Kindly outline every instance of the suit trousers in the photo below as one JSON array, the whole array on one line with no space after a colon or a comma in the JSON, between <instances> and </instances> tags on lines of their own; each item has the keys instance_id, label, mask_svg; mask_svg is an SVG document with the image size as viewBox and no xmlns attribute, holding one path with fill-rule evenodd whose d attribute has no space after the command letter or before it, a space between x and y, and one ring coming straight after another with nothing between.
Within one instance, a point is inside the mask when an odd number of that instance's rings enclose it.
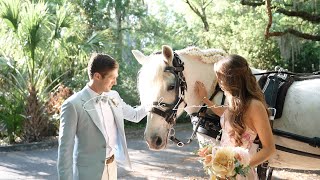
<instances>
[{"instance_id":1,"label":"suit trousers","mask_svg":"<svg viewBox=\"0 0 320 180\"><path fill-rule=\"evenodd\" d=\"M108 164L105 165L102 177L102 180L117 180L117 164L115 160L112 163Z\"/></svg>"}]
</instances>

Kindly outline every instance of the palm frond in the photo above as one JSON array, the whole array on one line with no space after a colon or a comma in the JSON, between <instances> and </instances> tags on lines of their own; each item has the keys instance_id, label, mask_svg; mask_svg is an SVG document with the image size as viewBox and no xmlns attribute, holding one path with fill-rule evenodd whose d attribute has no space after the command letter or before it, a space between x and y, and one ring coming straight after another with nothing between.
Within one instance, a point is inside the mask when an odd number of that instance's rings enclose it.
<instances>
[{"instance_id":1,"label":"palm frond","mask_svg":"<svg viewBox=\"0 0 320 180\"><path fill-rule=\"evenodd\" d=\"M21 36L25 36L26 41L25 42L24 46L28 49L29 54L32 60L34 60L35 56L35 50L37 46L41 39L39 38L42 37L38 34L44 20L45 22L46 18L47 12L47 7L46 3L40 2L39 2L35 4L28 2L30 1L25 1L27 2L23 4L23 15L24 15L21 21L23 29L21 31Z\"/></svg>"},{"instance_id":2,"label":"palm frond","mask_svg":"<svg viewBox=\"0 0 320 180\"><path fill-rule=\"evenodd\" d=\"M57 81L61 79L60 78L68 73L69 73L69 71L65 71L67 72L63 73L55 79L48 85L47 86L44 90L44 92L49 92L50 91L51 92L54 88L55 90L56 86L59 86L59 84L58 84L54 87L50 89L49 89L54 83L59 82Z\"/></svg>"},{"instance_id":3,"label":"palm frond","mask_svg":"<svg viewBox=\"0 0 320 180\"><path fill-rule=\"evenodd\" d=\"M18 76L12 73L10 73L10 75L14 80L14 82L12 82L12 85L16 87L16 89L17 89L22 93L20 94L24 94L24 92L27 86L26 80L24 79L20 73L18 73Z\"/></svg>"},{"instance_id":4,"label":"palm frond","mask_svg":"<svg viewBox=\"0 0 320 180\"><path fill-rule=\"evenodd\" d=\"M20 4L20 0L1 0L0 3L0 16L6 23L9 27L13 29L13 31L17 32L19 23Z\"/></svg>"},{"instance_id":5,"label":"palm frond","mask_svg":"<svg viewBox=\"0 0 320 180\"><path fill-rule=\"evenodd\" d=\"M104 47L111 43L109 42L112 42L112 31L108 29L105 30L96 32L93 32L93 33L89 39L86 42L83 46L86 50L86 48L96 50L102 47Z\"/></svg>"},{"instance_id":6,"label":"palm frond","mask_svg":"<svg viewBox=\"0 0 320 180\"><path fill-rule=\"evenodd\" d=\"M21 72L11 64L9 60L5 58L0 58L0 65L2 66L6 66L13 70L15 73L8 72L7 74L0 74L0 76L6 83L12 87L13 87L19 91L19 93L23 96L25 96L25 91L27 86L27 82L26 81L25 76L23 76Z\"/></svg>"},{"instance_id":7,"label":"palm frond","mask_svg":"<svg viewBox=\"0 0 320 180\"><path fill-rule=\"evenodd\" d=\"M62 29L65 28L70 28L72 25L72 19L69 13L69 8L67 4L63 5L65 6L56 6L56 16L55 25L54 23L55 28L54 33L52 39L59 38L61 37Z\"/></svg>"},{"instance_id":8,"label":"palm frond","mask_svg":"<svg viewBox=\"0 0 320 180\"><path fill-rule=\"evenodd\" d=\"M20 82L17 77L16 77L12 74L9 75L15 80L13 82L12 79L9 78L2 75L0 75L0 77L4 79L7 84L11 87L16 89L17 91L18 89L19 94L25 97L26 97L25 92L24 93L25 87L24 89L21 82L20 84Z\"/></svg>"}]
</instances>

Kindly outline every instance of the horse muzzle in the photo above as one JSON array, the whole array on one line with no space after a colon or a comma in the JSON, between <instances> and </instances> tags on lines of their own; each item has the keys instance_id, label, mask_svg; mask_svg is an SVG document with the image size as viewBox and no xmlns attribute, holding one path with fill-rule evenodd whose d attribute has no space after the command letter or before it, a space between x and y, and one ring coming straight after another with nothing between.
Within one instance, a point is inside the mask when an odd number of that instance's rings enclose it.
<instances>
[{"instance_id":1,"label":"horse muzzle","mask_svg":"<svg viewBox=\"0 0 320 180\"><path fill-rule=\"evenodd\" d=\"M145 136L145 139L147 143L150 150L160 150L165 149L165 148L167 144L167 139L165 139L157 135L153 135L149 138Z\"/></svg>"}]
</instances>

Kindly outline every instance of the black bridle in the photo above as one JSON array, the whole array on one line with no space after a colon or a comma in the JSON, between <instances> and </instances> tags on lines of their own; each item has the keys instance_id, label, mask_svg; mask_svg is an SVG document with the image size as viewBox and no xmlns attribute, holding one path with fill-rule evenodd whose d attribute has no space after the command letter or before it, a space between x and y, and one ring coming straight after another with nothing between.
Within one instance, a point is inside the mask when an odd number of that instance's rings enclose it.
<instances>
[{"instance_id":1,"label":"black bridle","mask_svg":"<svg viewBox=\"0 0 320 180\"><path fill-rule=\"evenodd\" d=\"M185 90L187 89L187 85L183 73L184 67L184 63L180 58L174 51L173 54L174 56L172 62L172 66L166 66L164 70L164 72L168 72L173 74L175 77L175 94L176 94L174 102L170 103L160 102L153 102L153 107L150 112L158 115L164 118L167 123L171 125L173 125L175 122L176 117L178 108L180 104L185 101L184 100Z\"/></svg>"},{"instance_id":2,"label":"black bridle","mask_svg":"<svg viewBox=\"0 0 320 180\"><path fill-rule=\"evenodd\" d=\"M187 90L187 86L183 72L184 68L184 62L182 61L177 53L173 52L174 58L173 56L172 66L166 66L164 70L164 72L168 72L174 75L175 79L175 99L172 103L158 102L153 102L153 108L149 112L154 113L164 118L165 120L168 124L173 126L175 123L178 108L183 101L184 103L185 90ZM174 134L174 129L171 127L170 131L169 139L175 143L180 147L184 146L186 144L190 144L195 135L200 124L200 119L199 121L191 136L188 141L189 142L184 143L177 139ZM196 116L200 117L206 110L208 108L204 105L203 104L203 108L200 109ZM215 91L210 98L211 101L214 97L221 89L217 86L215 90ZM187 106L186 102L184 106ZM224 97L223 100L224 102Z\"/></svg>"}]
</instances>

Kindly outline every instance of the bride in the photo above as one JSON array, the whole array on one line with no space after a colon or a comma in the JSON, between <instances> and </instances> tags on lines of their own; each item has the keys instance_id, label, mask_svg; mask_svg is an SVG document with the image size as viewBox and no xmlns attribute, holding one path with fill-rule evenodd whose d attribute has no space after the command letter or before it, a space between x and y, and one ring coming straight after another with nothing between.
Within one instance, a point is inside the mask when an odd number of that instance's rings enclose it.
<instances>
[{"instance_id":1,"label":"bride","mask_svg":"<svg viewBox=\"0 0 320 180\"><path fill-rule=\"evenodd\" d=\"M220 117L220 121L222 128L222 135L220 145L223 146L242 147L249 150L250 156L250 169L248 175L245 177L238 175L235 179L258 179L257 172L255 171L255 167L260 164L269 159L271 155L275 152L275 145L270 124L269 123L267 106L262 92L254 76L251 71L247 62L244 58L238 55L231 55L217 62L214 67L218 82L221 88L224 92L228 101L228 106L217 106L210 101L207 96L207 91L203 83L197 81L195 85L195 91L198 97L216 114ZM257 146L253 142L255 139L258 135L262 145L262 149L257 152Z\"/></svg>"}]
</instances>

